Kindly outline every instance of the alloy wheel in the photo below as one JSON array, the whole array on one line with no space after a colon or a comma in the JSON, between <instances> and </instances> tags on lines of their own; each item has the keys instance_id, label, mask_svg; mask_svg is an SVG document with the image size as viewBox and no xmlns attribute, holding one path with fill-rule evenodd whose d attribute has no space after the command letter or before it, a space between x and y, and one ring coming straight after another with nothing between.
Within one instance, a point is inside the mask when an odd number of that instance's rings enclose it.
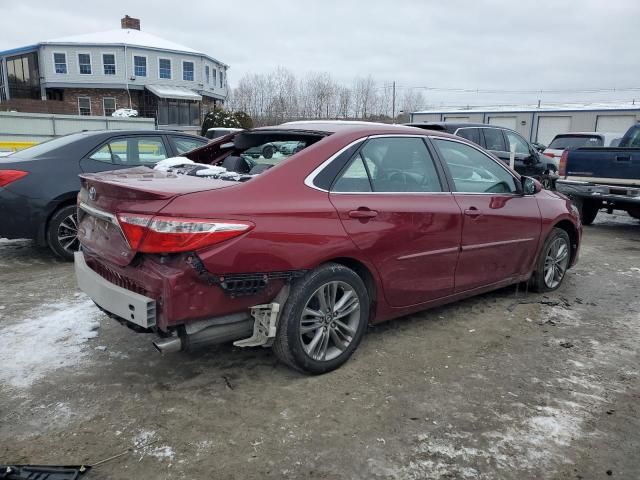
<instances>
[{"instance_id":1,"label":"alloy wheel","mask_svg":"<svg viewBox=\"0 0 640 480\"><path fill-rule=\"evenodd\" d=\"M75 213L68 216L59 224L57 231L57 240L60 246L67 252L72 253L78 250L79 246L79 241L77 237L78 225L77 214Z\"/></svg>"},{"instance_id":2,"label":"alloy wheel","mask_svg":"<svg viewBox=\"0 0 640 480\"><path fill-rule=\"evenodd\" d=\"M349 347L358 330L360 319L360 300L354 288L342 281L331 281L320 286L310 297L307 301L300 320L300 338L304 349L308 356L317 361L328 361L337 357Z\"/></svg>"},{"instance_id":3,"label":"alloy wheel","mask_svg":"<svg viewBox=\"0 0 640 480\"><path fill-rule=\"evenodd\" d=\"M567 268L569 260L569 246L567 242L564 238L556 238L550 245L547 251L544 264L544 281L546 286L551 289L554 289L561 283Z\"/></svg>"}]
</instances>

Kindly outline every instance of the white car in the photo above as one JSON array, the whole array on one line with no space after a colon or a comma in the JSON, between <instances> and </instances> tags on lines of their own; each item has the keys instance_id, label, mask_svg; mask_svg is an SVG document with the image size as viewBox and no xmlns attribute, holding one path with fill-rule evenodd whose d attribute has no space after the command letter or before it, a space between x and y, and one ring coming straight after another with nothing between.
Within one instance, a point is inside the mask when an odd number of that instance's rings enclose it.
<instances>
[{"instance_id":1,"label":"white car","mask_svg":"<svg viewBox=\"0 0 640 480\"><path fill-rule=\"evenodd\" d=\"M138 111L134 109L125 108L121 108L116 110L112 113L113 118L114 117L137 117L138 115Z\"/></svg>"},{"instance_id":2,"label":"white car","mask_svg":"<svg viewBox=\"0 0 640 480\"><path fill-rule=\"evenodd\" d=\"M544 150L543 154L551 159L557 168L559 168L560 159L564 150L569 149L573 149L583 147L616 147L625 133L584 132L573 132L556 135L548 147Z\"/></svg>"}]
</instances>

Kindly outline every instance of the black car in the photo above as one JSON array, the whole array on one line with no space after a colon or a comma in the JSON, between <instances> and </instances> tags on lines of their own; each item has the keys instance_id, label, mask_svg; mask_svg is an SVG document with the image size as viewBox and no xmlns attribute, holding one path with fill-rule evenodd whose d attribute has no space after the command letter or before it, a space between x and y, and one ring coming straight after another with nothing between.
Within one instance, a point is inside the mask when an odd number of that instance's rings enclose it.
<instances>
[{"instance_id":1,"label":"black car","mask_svg":"<svg viewBox=\"0 0 640 480\"><path fill-rule=\"evenodd\" d=\"M552 162L548 162L546 157L533 145L516 132L508 128L485 124L453 122L428 122L426 123L410 123L406 125L424 129L443 131L468 139L492 153L508 165L510 163L511 147L515 145L514 169L521 175L535 178L540 181L545 188L554 189L555 181L558 177L555 166Z\"/></svg>"},{"instance_id":2,"label":"black car","mask_svg":"<svg viewBox=\"0 0 640 480\"><path fill-rule=\"evenodd\" d=\"M54 253L66 259L73 259L73 253L78 247L76 236L76 198L80 188L79 173L98 172L144 165L152 166L162 159L179 155L208 143L206 138L176 132L111 130L107 131L87 131L53 139L0 159L0 212L2 212L0 224L0 238L34 238L39 245L48 245Z\"/></svg>"}]
</instances>

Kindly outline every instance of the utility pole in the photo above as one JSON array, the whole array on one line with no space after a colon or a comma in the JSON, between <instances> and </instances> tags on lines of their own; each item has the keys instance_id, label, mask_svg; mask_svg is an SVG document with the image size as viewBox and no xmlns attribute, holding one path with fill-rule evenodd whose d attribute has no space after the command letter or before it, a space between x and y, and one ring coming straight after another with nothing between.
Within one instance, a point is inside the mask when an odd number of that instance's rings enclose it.
<instances>
[{"instance_id":1,"label":"utility pole","mask_svg":"<svg viewBox=\"0 0 640 480\"><path fill-rule=\"evenodd\" d=\"M395 110L396 102L396 83L397 82L393 81L392 92L392 123L395 124L396 122Z\"/></svg>"}]
</instances>

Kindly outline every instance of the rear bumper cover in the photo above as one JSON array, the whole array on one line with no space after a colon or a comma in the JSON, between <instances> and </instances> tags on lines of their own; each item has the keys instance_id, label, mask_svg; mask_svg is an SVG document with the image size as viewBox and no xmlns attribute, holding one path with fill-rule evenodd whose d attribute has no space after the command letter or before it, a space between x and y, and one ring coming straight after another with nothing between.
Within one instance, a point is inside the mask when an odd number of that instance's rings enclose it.
<instances>
[{"instance_id":1,"label":"rear bumper cover","mask_svg":"<svg viewBox=\"0 0 640 480\"><path fill-rule=\"evenodd\" d=\"M616 203L630 203L640 205L640 188L628 186L618 186L614 185L598 184L587 182L567 180L557 180L555 189L571 198L585 198Z\"/></svg>"},{"instance_id":2,"label":"rear bumper cover","mask_svg":"<svg viewBox=\"0 0 640 480\"><path fill-rule=\"evenodd\" d=\"M79 288L91 298L95 303L108 312L143 328L150 328L156 326L156 303L154 299L145 296L120 287L108 281L90 268L86 263L83 252L79 251L74 254L76 276Z\"/></svg>"}]
</instances>

